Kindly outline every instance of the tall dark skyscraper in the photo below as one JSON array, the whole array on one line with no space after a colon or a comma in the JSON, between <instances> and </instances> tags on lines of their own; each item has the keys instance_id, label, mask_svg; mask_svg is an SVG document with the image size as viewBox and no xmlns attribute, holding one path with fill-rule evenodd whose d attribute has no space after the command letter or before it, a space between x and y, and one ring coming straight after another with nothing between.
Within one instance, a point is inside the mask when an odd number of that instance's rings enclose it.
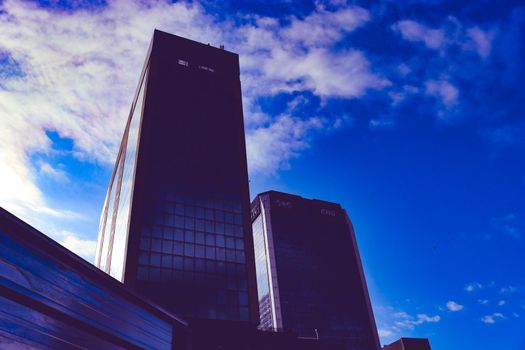
<instances>
[{"instance_id":1,"label":"tall dark skyscraper","mask_svg":"<svg viewBox=\"0 0 525 350\"><path fill-rule=\"evenodd\" d=\"M258 293L260 313L260 327L264 329L280 329L295 331L299 336L317 338L336 344L342 349L353 350L379 350L378 336L352 225L344 209L338 204L317 200L310 200L297 196L278 192L270 191L258 195L252 204L251 214L255 247Z\"/></svg>"},{"instance_id":2,"label":"tall dark skyscraper","mask_svg":"<svg viewBox=\"0 0 525 350\"><path fill-rule=\"evenodd\" d=\"M97 266L125 284L179 315L189 318L247 321L258 322L258 314L253 245L249 213L250 209L238 55L227 51L161 32L155 31L134 99L118 155L101 218L96 261Z\"/></svg>"}]
</instances>

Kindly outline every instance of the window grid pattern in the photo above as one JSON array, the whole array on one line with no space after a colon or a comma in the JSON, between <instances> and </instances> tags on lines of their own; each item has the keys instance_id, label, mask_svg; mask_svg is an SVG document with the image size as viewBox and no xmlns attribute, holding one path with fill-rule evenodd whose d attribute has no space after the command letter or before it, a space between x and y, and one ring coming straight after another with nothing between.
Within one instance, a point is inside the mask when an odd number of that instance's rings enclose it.
<instances>
[{"instance_id":1,"label":"window grid pattern","mask_svg":"<svg viewBox=\"0 0 525 350\"><path fill-rule=\"evenodd\" d=\"M209 289L208 298L202 303L208 306L196 316L211 318L239 320L249 320L245 246L242 213L240 202L216 198L206 199L196 196L167 193L157 195L153 201L152 216L141 232L137 277L138 281L158 282L167 283L171 282L205 286Z\"/></svg>"}]
</instances>

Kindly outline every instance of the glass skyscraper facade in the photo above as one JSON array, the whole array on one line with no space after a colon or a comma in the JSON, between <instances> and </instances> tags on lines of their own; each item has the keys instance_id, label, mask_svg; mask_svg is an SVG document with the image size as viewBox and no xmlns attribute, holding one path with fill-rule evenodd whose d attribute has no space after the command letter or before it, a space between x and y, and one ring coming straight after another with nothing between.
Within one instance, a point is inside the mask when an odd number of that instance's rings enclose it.
<instances>
[{"instance_id":1,"label":"glass skyscraper facade","mask_svg":"<svg viewBox=\"0 0 525 350\"><path fill-rule=\"evenodd\" d=\"M260 315L260 328L264 329L293 331L302 337L317 338L333 344L339 349L352 350L372 350L379 349L378 336L352 225L344 209L338 204L317 200L310 200L297 196L273 191L259 194L252 204L251 216L253 229Z\"/></svg>"},{"instance_id":2,"label":"glass skyscraper facade","mask_svg":"<svg viewBox=\"0 0 525 350\"><path fill-rule=\"evenodd\" d=\"M228 320L257 322L258 314L253 245L249 215L249 197L238 58L236 54L155 30L124 134L101 217L96 260L96 265L117 279L168 309L186 318Z\"/></svg>"}]
</instances>

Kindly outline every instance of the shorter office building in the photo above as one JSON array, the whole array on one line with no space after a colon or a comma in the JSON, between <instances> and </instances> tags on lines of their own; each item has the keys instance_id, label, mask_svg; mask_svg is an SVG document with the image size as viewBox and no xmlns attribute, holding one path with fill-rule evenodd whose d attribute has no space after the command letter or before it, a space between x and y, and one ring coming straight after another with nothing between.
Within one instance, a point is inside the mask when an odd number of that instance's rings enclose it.
<instances>
[{"instance_id":1,"label":"shorter office building","mask_svg":"<svg viewBox=\"0 0 525 350\"><path fill-rule=\"evenodd\" d=\"M274 191L270 191L258 195L252 203L251 213L255 255L261 329L292 331L302 337L321 340L341 349L364 350L375 350L380 348L378 337L357 245L352 225L345 211L339 204L318 200L312 200L289 194Z\"/></svg>"},{"instance_id":2,"label":"shorter office building","mask_svg":"<svg viewBox=\"0 0 525 350\"><path fill-rule=\"evenodd\" d=\"M383 346L383 350L431 350L430 344L428 338L400 338L400 339L391 344Z\"/></svg>"}]
</instances>

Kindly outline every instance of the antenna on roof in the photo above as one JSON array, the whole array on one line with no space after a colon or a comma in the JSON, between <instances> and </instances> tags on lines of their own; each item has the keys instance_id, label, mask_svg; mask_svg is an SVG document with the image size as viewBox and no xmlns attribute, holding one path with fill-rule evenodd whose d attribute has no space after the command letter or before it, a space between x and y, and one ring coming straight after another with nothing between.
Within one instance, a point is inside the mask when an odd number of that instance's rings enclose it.
<instances>
[{"instance_id":1,"label":"antenna on roof","mask_svg":"<svg viewBox=\"0 0 525 350\"><path fill-rule=\"evenodd\" d=\"M220 45L220 49L223 49L224 51L224 45Z\"/></svg>"}]
</instances>

